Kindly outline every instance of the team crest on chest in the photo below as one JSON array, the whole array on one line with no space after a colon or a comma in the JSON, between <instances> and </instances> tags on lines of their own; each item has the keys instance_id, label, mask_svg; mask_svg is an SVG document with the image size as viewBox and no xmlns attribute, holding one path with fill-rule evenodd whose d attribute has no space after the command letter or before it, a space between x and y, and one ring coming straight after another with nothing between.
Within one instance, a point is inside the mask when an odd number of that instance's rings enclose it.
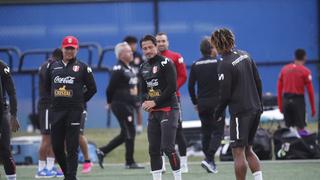
<instances>
[{"instance_id":1,"label":"team crest on chest","mask_svg":"<svg viewBox=\"0 0 320 180\"><path fill-rule=\"evenodd\" d=\"M152 70L153 74L156 74L158 71L158 67L156 66L154 66Z\"/></svg>"},{"instance_id":2,"label":"team crest on chest","mask_svg":"<svg viewBox=\"0 0 320 180\"><path fill-rule=\"evenodd\" d=\"M80 68L78 65L74 65L76 66L73 66L73 70L74 72L78 72Z\"/></svg>"}]
</instances>

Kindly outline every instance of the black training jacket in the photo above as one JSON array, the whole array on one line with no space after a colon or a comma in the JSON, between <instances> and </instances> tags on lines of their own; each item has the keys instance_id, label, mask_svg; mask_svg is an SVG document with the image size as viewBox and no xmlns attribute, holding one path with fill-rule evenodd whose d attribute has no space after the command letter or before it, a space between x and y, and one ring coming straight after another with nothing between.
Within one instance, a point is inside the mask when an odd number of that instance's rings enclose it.
<instances>
[{"instance_id":1,"label":"black training jacket","mask_svg":"<svg viewBox=\"0 0 320 180\"><path fill-rule=\"evenodd\" d=\"M230 115L231 114L245 113L247 112L262 111L262 105L261 101L262 95L262 86L258 71L256 66L254 62L251 58L248 53L240 50L233 50L233 51L223 56L222 57L222 61L219 65L218 70L219 90L219 102L215 114L216 118L221 116L227 105L229 106Z\"/></svg>"},{"instance_id":2,"label":"black training jacket","mask_svg":"<svg viewBox=\"0 0 320 180\"><path fill-rule=\"evenodd\" d=\"M218 60L214 58L210 57L203 57L193 63L191 67L188 84L189 95L190 95L192 103L195 105L200 104L209 104L216 105L218 100L218 93L219 85L217 69L218 67Z\"/></svg>"},{"instance_id":3,"label":"black training jacket","mask_svg":"<svg viewBox=\"0 0 320 180\"><path fill-rule=\"evenodd\" d=\"M175 67L171 60L160 55L156 55L156 56L150 59L146 62L142 64L140 70L140 74L142 77L142 91L143 101L148 100L155 100L156 106L154 109L166 107L172 107L177 108L176 86L177 88L176 81L177 77Z\"/></svg>"},{"instance_id":4,"label":"black training jacket","mask_svg":"<svg viewBox=\"0 0 320 180\"><path fill-rule=\"evenodd\" d=\"M0 89L1 98L0 96L1 113L2 115L3 107L6 106L7 106L7 102L6 93L9 97L10 113L10 114L14 116L18 115L17 114L17 103L16 92L12 77L11 76L10 69L1 59L0 61L0 76L1 80Z\"/></svg>"},{"instance_id":5,"label":"black training jacket","mask_svg":"<svg viewBox=\"0 0 320 180\"><path fill-rule=\"evenodd\" d=\"M66 109L83 108L85 102L89 101L96 92L97 91L95 82L91 68L82 62L75 59L71 59L66 66L61 60L53 62L47 69L47 76L45 84L47 88L47 92L51 92L51 100L53 109ZM84 86L87 89L84 93Z\"/></svg>"},{"instance_id":6,"label":"black training jacket","mask_svg":"<svg viewBox=\"0 0 320 180\"><path fill-rule=\"evenodd\" d=\"M137 88L138 83L138 79L136 73L135 73L133 68L124 64L122 61L119 61L117 65L114 66L112 72L108 87L107 88L106 92L107 102L109 104L116 101L117 102L130 103L128 104L134 105L137 99L138 87Z\"/></svg>"}]
</instances>

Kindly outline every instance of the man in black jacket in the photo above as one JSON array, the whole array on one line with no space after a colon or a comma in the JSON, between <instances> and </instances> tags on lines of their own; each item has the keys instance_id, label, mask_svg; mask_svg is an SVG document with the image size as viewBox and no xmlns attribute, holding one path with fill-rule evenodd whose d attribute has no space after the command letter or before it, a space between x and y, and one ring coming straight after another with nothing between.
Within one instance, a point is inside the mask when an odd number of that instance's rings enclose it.
<instances>
[{"instance_id":1,"label":"man in black jacket","mask_svg":"<svg viewBox=\"0 0 320 180\"><path fill-rule=\"evenodd\" d=\"M76 176L78 164L78 156L79 138L81 117L84 109L84 103L90 100L92 96L96 93L96 87L91 68L75 58L79 48L77 39L72 36L68 36L63 39L62 45L63 59L55 62L48 66L46 82L47 91L51 93L52 112L51 135L52 145L55 156L65 176L65 180L77 180ZM65 153L65 141L66 143L67 157ZM86 87L88 91L84 92L84 87Z\"/></svg>"},{"instance_id":2,"label":"man in black jacket","mask_svg":"<svg viewBox=\"0 0 320 180\"><path fill-rule=\"evenodd\" d=\"M115 45L115 55L119 60L118 64L114 66L108 87L106 93L107 98L108 108L111 108L117 119L121 128L120 134L109 142L106 146L101 147L97 149L97 155L99 159L99 164L102 169L103 167L103 158L114 149L124 143L125 143L126 153L126 161L125 168L130 169L139 169L144 168L136 164L133 156L134 152L134 144L136 132L134 118L134 112L136 100L138 93L138 79L136 74L133 69L130 65L133 59L132 51L129 45L125 42Z\"/></svg>"},{"instance_id":3,"label":"man in black jacket","mask_svg":"<svg viewBox=\"0 0 320 180\"><path fill-rule=\"evenodd\" d=\"M10 145L10 139L11 131L16 132L20 127L19 123L17 119L17 104L16 93L13 81L10 72L10 68L0 59L0 76L1 80L0 85L0 118L0 157L3 161L3 163L7 179L10 180L16 180L16 169L15 162L12 156ZM6 99L6 94L9 96L10 112L9 112L7 103Z\"/></svg>"},{"instance_id":4,"label":"man in black jacket","mask_svg":"<svg viewBox=\"0 0 320 180\"><path fill-rule=\"evenodd\" d=\"M173 171L174 179L177 180L181 180L180 159L175 150L174 145L175 147L176 132L178 124L179 114L179 109L176 94L176 73L174 65L169 59L159 55L157 50L155 37L151 35L147 35L142 39L140 41L140 45L147 60L147 62L143 63L140 69L140 73L142 77L142 89L143 101L142 108L149 113L148 124L149 153L151 161L151 169L153 177L153 180L162 180L162 163L161 152L165 153L169 159L170 164Z\"/></svg>"},{"instance_id":5,"label":"man in black jacket","mask_svg":"<svg viewBox=\"0 0 320 180\"><path fill-rule=\"evenodd\" d=\"M203 56L203 57L193 63L191 67L188 86L190 96L195 108L199 115L201 121L202 139L202 148L205 155L205 160L201 162L202 167L206 169L208 173L218 173L217 168L214 160L214 156L220 145L224 132L224 126L225 122L223 117L220 121L216 121L213 118L213 114L216 106L218 102L218 90L219 86L217 69L219 61L216 58L217 53L215 48L211 44L209 38L204 38L200 45L200 50ZM195 88L197 84L197 95Z\"/></svg>"},{"instance_id":6,"label":"man in black jacket","mask_svg":"<svg viewBox=\"0 0 320 180\"><path fill-rule=\"evenodd\" d=\"M221 28L212 33L211 40L212 44L217 48L218 53L222 55L222 61L219 65L218 71L219 89L219 102L216 108L214 117L216 121L220 120L228 104L231 118L230 119L230 138L233 156L234 157L236 180L245 180L247 168L246 161L247 161L255 180L262 180L262 174L259 159L253 151L252 148L254 137L260 121L260 116L262 112L262 86L258 71L254 62L247 52L235 49L235 39L233 34L229 29Z\"/></svg>"}]
</instances>

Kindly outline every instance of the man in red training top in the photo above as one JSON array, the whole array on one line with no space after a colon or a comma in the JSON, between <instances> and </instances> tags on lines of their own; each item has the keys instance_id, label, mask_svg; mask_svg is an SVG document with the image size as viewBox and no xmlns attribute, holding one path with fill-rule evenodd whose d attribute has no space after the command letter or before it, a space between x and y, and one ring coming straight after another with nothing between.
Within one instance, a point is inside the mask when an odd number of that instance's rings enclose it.
<instances>
[{"instance_id":1,"label":"man in red training top","mask_svg":"<svg viewBox=\"0 0 320 180\"><path fill-rule=\"evenodd\" d=\"M180 112L180 116L179 121L176 138L176 144L178 144L181 161L181 171L182 173L186 173L188 172L187 159L186 153L187 145L186 140L183 134L182 129L181 106L179 88L185 83L187 79L187 74L186 67L183 61L183 57L178 53L168 50L169 44L168 38L166 33L161 32L156 35L157 45L157 47L162 56L166 57L172 60L175 66L177 74L177 89L176 94L178 99ZM163 170L165 171L165 166L163 166ZM164 160L164 155L163 157L163 162ZM163 165L165 164L164 162Z\"/></svg>"},{"instance_id":2,"label":"man in red training top","mask_svg":"<svg viewBox=\"0 0 320 180\"><path fill-rule=\"evenodd\" d=\"M286 126L291 127L297 127L300 135L303 135L307 133L304 129L306 126L306 106L304 96L305 86L307 89L311 106L311 113L313 118L316 114L315 105L314 94L312 82L312 78L310 70L306 67L304 65L306 61L306 54L305 50L301 49L297 49L295 52L295 59L293 63L284 66L281 71L279 76L278 83L278 105L280 110L284 115Z\"/></svg>"}]
</instances>

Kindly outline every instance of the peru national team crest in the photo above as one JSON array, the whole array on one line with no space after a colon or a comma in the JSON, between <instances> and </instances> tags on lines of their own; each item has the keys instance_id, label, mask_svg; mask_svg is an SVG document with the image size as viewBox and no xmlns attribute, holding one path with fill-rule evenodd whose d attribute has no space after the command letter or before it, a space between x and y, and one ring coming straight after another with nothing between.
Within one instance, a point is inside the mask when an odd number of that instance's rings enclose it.
<instances>
[{"instance_id":1,"label":"peru national team crest","mask_svg":"<svg viewBox=\"0 0 320 180\"><path fill-rule=\"evenodd\" d=\"M154 66L152 71L154 75L155 74L158 72L158 67L156 66Z\"/></svg>"},{"instance_id":2,"label":"peru national team crest","mask_svg":"<svg viewBox=\"0 0 320 180\"><path fill-rule=\"evenodd\" d=\"M73 66L73 70L74 72L78 72L80 68L78 65L74 65L76 66Z\"/></svg>"}]
</instances>

